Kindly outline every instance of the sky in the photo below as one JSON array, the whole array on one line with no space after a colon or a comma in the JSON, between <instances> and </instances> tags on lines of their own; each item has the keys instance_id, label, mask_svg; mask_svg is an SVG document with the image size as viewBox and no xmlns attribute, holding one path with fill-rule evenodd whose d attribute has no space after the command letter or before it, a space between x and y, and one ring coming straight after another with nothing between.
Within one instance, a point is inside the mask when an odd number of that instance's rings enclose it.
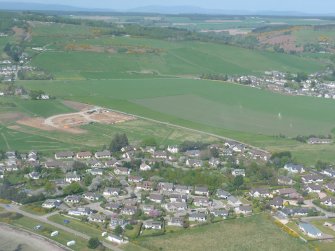
<instances>
[{"instance_id":1,"label":"sky","mask_svg":"<svg viewBox=\"0 0 335 251\"><path fill-rule=\"evenodd\" d=\"M84 0L13 0L13 2L26 2L58 4L92 8L103 8L117 10L122 10L151 5L168 6L181 6L183 5L200 7L208 9L237 10L260 11L266 10L277 11L289 11L311 13L317 13L322 14L335 12L335 0L260 0L187 0L170 0L166 1L158 0ZM0 0L4 2L8 2L11 0Z\"/></svg>"}]
</instances>

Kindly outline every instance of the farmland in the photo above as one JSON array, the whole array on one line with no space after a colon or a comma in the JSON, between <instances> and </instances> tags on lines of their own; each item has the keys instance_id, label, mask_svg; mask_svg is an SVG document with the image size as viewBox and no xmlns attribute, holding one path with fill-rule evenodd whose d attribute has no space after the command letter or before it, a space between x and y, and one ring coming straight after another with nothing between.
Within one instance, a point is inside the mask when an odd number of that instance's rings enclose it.
<instances>
[{"instance_id":1,"label":"farmland","mask_svg":"<svg viewBox=\"0 0 335 251\"><path fill-rule=\"evenodd\" d=\"M271 250L310 250L309 247L300 240L292 238L286 233L282 232L264 215L258 215L250 217L238 219L233 221L223 221L225 222L195 228L188 231L167 234L163 236L153 237L142 237L136 242L140 247L147 248L147 250L158 250L171 251L192 250L196 251L207 250ZM130 246L124 250L128 251L137 250L135 246Z\"/></svg>"}]
</instances>

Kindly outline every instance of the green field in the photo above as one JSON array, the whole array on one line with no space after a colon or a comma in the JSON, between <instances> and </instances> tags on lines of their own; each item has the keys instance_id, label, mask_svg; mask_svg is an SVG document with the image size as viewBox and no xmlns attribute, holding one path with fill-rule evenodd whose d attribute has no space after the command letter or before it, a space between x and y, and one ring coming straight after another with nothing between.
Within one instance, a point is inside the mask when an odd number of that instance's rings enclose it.
<instances>
[{"instance_id":1,"label":"green field","mask_svg":"<svg viewBox=\"0 0 335 251\"><path fill-rule=\"evenodd\" d=\"M272 222L266 215L257 215L251 217L233 220L223 221L225 222L199 227L182 232L167 234L162 236L152 237L143 237L135 241L135 243L148 250L178 251L189 250L195 251L212 250L216 250L220 251L227 250L242 250L251 251L256 250L283 251L310 250L308 246L299 239L295 239L282 231L276 226ZM124 251L130 251L137 250L135 246L131 245Z\"/></svg>"}]
</instances>

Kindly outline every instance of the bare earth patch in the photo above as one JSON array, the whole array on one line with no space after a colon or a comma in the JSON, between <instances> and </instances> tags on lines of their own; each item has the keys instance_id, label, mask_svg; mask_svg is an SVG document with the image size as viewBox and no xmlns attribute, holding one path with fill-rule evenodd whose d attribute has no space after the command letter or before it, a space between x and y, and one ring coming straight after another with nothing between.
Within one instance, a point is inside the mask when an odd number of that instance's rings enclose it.
<instances>
[{"instance_id":1,"label":"bare earth patch","mask_svg":"<svg viewBox=\"0 0 335 251\"><path fill-rule=\"evenodd\" d=\"M26 116L24 114L15 112L10 112L12 113L0 113L0 123L13 122L19 119L25 118Z\"/></svg>"}]
</instances>

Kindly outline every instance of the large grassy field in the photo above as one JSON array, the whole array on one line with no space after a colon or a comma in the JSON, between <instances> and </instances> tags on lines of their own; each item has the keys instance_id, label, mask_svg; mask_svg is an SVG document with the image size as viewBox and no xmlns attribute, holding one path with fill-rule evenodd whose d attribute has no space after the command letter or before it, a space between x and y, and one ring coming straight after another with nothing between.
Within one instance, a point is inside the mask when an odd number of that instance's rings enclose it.
<instances>
[{"instance_id":1,"label":"large grassy field","mask_svg":"<svg viewBox=\"0 0 335 251\"><path fill-rule=\"evenodd\" d=\"M331 100L307 97L299 97L287 96L241 86L217 82L182 79L150 79L140 80L71 81L37 81L19 82L25 87L36 90L42 89L53 95L65 99L74 100L103 106L167 122L205 131L232 138L274 151L278 151L290 149L298 160L304 163L314 163L318 160L334 161L334 145L321 146L302 144L292 140L277 137L281 134L291 137L299 135L322 134L330 134L335 125L335 117L332 111L335 102ZM125 124L130 126L125 128L129 134L139 134L139 128L132 130L130 124ZM141 131L143 136L154 128L161 127L151 122L147 132ZM99 133L105 130L94 130ZM121 123L118 131L123 127Z\"/></svg>"},{"instance_id":2,"label":"large grassy field","mask_svg":"<svg viewBox=\"0 0 335 251\"><path fill-rule=\"evenodd\" d=\"M143 237L137 240L136 244L148 250L177 251L190 250L194 251L213 250L221 251L226 250L240 250L251 251L255 250L282 251L310 250L308 246L299 239L295 239L282 231L276 226L272 222L266 215L258 215L250 217L234 220L230 220L219 223L196 228L186 231L174 233L170 233L162 236L152 237ZM139 250L136 246L130 245L125 251Z\"/></svg>"}]
</instances>

